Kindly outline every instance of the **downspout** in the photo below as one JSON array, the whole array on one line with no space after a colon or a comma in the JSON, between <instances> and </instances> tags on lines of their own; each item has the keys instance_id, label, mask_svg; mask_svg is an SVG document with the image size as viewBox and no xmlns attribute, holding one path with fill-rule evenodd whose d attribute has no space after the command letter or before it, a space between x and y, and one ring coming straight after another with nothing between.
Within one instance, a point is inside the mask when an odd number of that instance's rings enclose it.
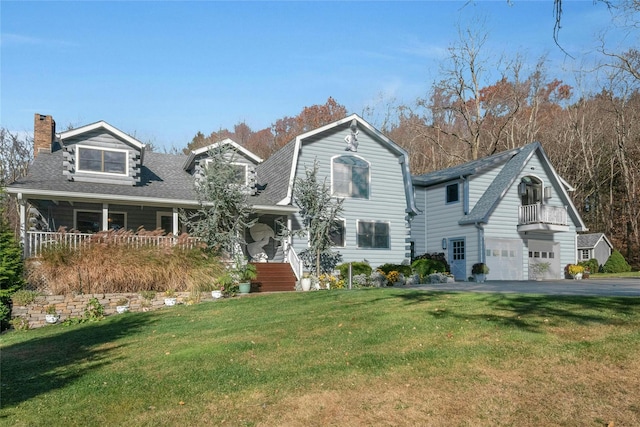
<instances>
[{"instance_id":1,"label":"downspout","mask_svg":"<svg viewBox=\"0 0 640 427\"><path fill-rule=\"evenodd\" d=\"M483 225L479 222L475 222L474 224L476 228L478 231L478 244L479 258L478 262L485 263L486 263L485 249L484 238L484 229Z\"/></svg>"},{"instance_id":2,"label":"downspout","mask_svg":"<svg viewBox=\"0 0 640 427\"><path fill-rule=\"evenodd\" d=\"M468 215L469 211L469 191L468 178L465 176L460 176L461 182L462 180L463 194L463 215Z\"/></svg>"}]
</instances>

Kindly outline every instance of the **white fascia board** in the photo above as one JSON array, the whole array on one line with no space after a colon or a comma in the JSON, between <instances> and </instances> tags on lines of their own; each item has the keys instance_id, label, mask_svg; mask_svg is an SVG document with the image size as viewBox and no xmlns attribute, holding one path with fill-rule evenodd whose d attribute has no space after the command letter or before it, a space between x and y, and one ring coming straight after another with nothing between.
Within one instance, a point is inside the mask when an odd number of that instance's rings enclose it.
<instances>
[{"instance_id":1,"label":"white fascia board","mask_svg":"<svg viewBox=\"0 0 640 427\"><path fill-rule=\"evenodd\" d=\"M141 142L120 130L116 128L104 121L100 121L95 123L91 124L67 131L60 133L59 136L61 140L80 135L87 132L99 129L104 129L112 133L126 142L142 151L146 145Z\"/></svg>"},{"instance_id":2,"label":"white fascia board","mask_svg":"<svg viewBox=\"0 0 640 427\"><path fill-rule=\"evenodd\" d=\"M573 187L563 180L556 171L546 153L539 142L537 149L540 152L544 162L545 162L551 172L552 177L554 178L559 185L559 187L565 199L568 204L568 209L570 209L573 213L578 222L576 225L576 231L588 231L588 228L584 222L579 212L575 206L571 198L568 193L568 191L574 191Z\"/></svg>"},{"instance_id":3,"label":"white fascia board","mask_svg":"<svg viewBox=\"0 0 640 427\"><path fill-rule=\"evenodd\" d=\"M222 145L230 145L237 151L242 153L246 156L253 160L256 164L263 162L263 159L258 156L244 147L227 137L226 139L192 151L194 156L207 152L209 149L218 147Z\"/></svg>"}]
</instances>

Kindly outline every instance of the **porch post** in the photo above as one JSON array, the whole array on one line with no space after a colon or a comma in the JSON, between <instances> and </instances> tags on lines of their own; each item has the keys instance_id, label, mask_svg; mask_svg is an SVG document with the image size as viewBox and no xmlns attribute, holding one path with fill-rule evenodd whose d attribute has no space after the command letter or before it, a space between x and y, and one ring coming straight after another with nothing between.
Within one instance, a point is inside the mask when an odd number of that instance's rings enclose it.
<instances>
[{"instance_id":1,"label":"porch post","mask_svg":"<svg viewBox=\"0 0 640 427\"><path fill-rule=\"evenodd\" d=\"M175 206L172 210L173 215L172 216L172 232L174 236L178 236L179 232L178 228L179 226L178 221L179 217L178 214L178 210Z\"/></svg>"},{"instance_id":2,"label":"porch post","mask_svg":"<svg viewBox=\"0 0 640 427\"><path fill-rule=\"evenodd\" d=\"M109 216L108 211L108 206L110 206L106 203L103 203L102 208L102 231L107 231L109 228L108 220Z\"/></svg>"},{"instance_id":3,"label":"porch post","mask_svg":"<svg viewBox=\"0 0 640 427\"><path fill-rule=\"evenodd\" d=\"M19 205L20 229L19 228L20 238L20 242L23 248L23 257L27 258L29 254L28 242L26 236L26 208L27 200L23 198L22 193L18 193L17 197Z\"/></svg>"}]
</instances>

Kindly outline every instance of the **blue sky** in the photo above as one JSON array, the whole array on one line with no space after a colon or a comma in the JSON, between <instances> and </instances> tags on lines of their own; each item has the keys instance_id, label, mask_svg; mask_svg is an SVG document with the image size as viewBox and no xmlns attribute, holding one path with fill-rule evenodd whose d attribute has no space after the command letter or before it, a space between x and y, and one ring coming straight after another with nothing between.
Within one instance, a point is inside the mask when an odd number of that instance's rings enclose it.
<instances>
[{"instance_id":1,"label":"blue sky","mask_svg":"<svg viewBox=\"0 0 640 427\"><path fill-rule=\"evenodd\" d=\"M279 118L296 115L306 106L324 103L330 95L347 108L348 112L362 114L366 107L375 106L381 97L409 103L426 94L433 81L437 80L449 46L458 41L458 26L479 17L489 35L487 50L493 56L522 54L531 65L547 53L549 75L571 80L571 69L581 67L596 44L596 36L610 24L612 17L604 5L586 1L565 1L560 43L575 59L568 58L553 42L553 1L480 1L439 1L379 2L341 1L309 2L125 1L43 2L0 1L0 126L15 132L32 132L34 113L53 115L59 130L104 120L141 141L161 148L183 148L199 130L206 134L244 121L255 131L269 126Z\"/></svg>"}]
</instances>

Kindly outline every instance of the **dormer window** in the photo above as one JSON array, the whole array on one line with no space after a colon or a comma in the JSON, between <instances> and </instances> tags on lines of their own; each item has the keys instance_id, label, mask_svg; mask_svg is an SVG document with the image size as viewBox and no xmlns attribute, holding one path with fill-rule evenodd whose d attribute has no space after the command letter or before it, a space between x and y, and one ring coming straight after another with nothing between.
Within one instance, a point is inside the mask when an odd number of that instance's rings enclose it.
<instances>
[{"instance_id":1,"label":"dormer window","mask_svg":"<svg viewBox=\"0 0 640 427\"><path fill-rule=\"evenodd\" d=\"M248 165L240 163L231 163L230 167L232 168L233 172L233 183L244 186L248 186ZM209 167L212 161L211 159L205 159L205 167Z\"/></svg>"},{"instance_id":2,"label":"dormer window","mask_svg":"<svg viewBox=\"0 0 640 427\"><path fill-rule=\"evenodd\" d=\"M235 174L235 179L234 183L247 186L248 181L248 170L247 165L243 164L232 164Z\"/></svg>"},{"instance_id":3,"label":"dormer window","mask_svg":"<svg viewBox=\"0 0 640 427\"><path fill-rule=\"evenodd\" d=\"M77 153L78 171L85 172L100 173L122 175L127 175L128 167L128 152L125 150L107 149L82 146L77 146Z\"/></svg>"}]
</instances>

